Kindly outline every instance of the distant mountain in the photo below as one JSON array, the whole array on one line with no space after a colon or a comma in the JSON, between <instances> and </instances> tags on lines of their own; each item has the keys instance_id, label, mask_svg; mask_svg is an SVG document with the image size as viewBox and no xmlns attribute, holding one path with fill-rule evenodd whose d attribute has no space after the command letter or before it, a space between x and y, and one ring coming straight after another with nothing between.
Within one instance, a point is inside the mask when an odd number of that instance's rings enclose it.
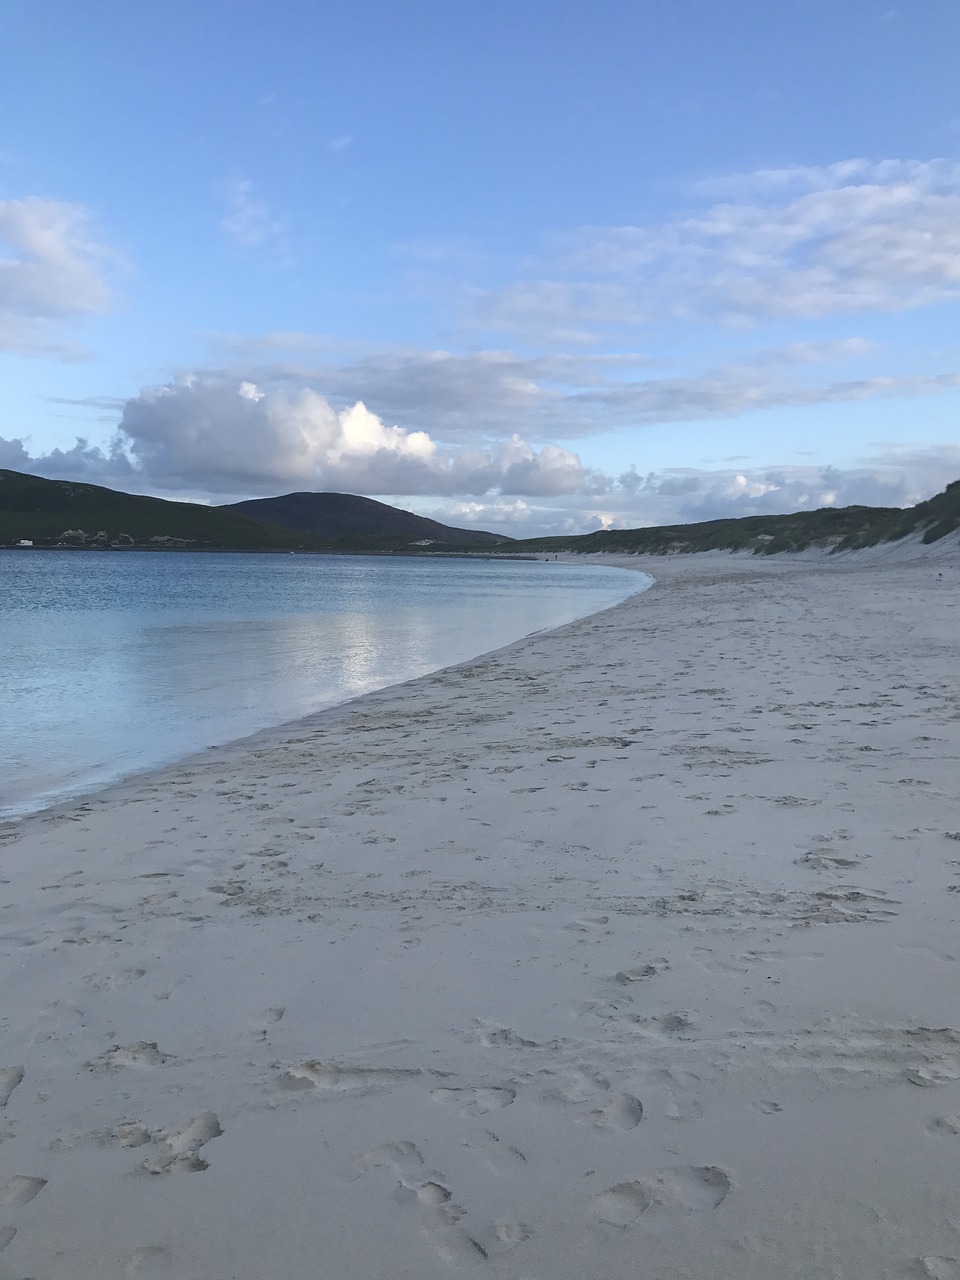
<instances>
[{"instance_id":1,"label":"distant mountain","mask_svg":"<svg viewBox=\"0 0 960 1280\"><path fill-rule=\"evenodd\" d=\"M710 550L749 550L761 555L800 551L814 546L833 551L851 550L898 540L920 531L923 543L931 544L960 529L960 480L949 484L943 493L907 509L854 506L780 515L743 517L688 524L627 530L604 530L585 535L522 540L511 543L511 552L613 552L644 554L694 553Z\"/></svg>"},{"instance_id":2,"label":"distant mountain","mask_svg":"<svg viewBox=\"0 0 960 1280\"><path fill-rule=\"evenodd\" d=\"M454 528L368 498L338 493L297 492L280 497L248 500L222 506L219 510L236 512L309 536L330 547L393 546L427 542L439 549L491 547L514 542L509 537L488 532Z\"/></svg>"},{"instance_id":3,"label":"distant mountain","mask_svg":"<svg viewBox=\"0 0 960 1280\"><path fill-rule=\"evenodd\" d=\"M0 468L0 545L16 545L23 540L39 546L101 547L122 546L242 550L287 550L315 548L312 540L236 512L196 504L132 495L95 485L47 479Z\"/></svg>"},{"instance_id":4,"label":"distant mountain","mask_svg":"<svg viewBox=\"0 0 960 1280\"><path fill-rule=\"evenodd\" d=\"M214 507L129 494L91 484L54 480L0 468L0 546L15 546L24 541L39 547L59 546L96 548L117 547L246 550L336 550L341 551L474 550L512 542L508 537L486 532L455 529L366 498L339 494L303 493Z\"/></svg>"}]
</instances>

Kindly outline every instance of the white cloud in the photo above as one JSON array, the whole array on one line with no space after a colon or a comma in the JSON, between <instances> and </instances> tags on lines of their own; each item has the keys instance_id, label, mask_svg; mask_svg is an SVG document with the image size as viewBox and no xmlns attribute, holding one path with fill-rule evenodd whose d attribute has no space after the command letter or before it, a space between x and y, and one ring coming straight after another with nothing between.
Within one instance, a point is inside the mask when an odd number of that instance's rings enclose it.
<instances>
[{"instance_id":1,"label":"white cloud","mask_svg":"<svg viewBox=\"0 0 960 1280\"><path fill-rule=\"evenodd\" d=\"M559 253L540 261L536 275L480 296L475 319L482 325L543 335L574 334L592 338L598 329L676 320L752 324L766 318L804 319L861 312L892 312L960 299L960 164L943 160L873 162L853 160L826 167L762 170L700 187L703 194L721 191L731 198L662 224L583 228L559 241Z\"/></svg>"},{"instance_id":2,"label":"white cloud","mask_svg":"<svg viewBox=\"0 0 960 1280\"><path fill-rule=\"evenodd\" d=\"M440 350L385 350L351 362L309 364L275 359L285 349L297 355L310 352L309 335L267 335L260 346L247 338L236 345L242 362L221 372L223 377L252 378L264 385L285 387L320 386L335 403L348 404L360 399L384 419L418 426L444 442L504 439L518 433L532 441L576 440L611 431L669 423L704 421L781 407L942 393L960 385L960 371L948 370L935 374L815 380L813 372L799 378L794 371L857 360L873 351L873 344L858 337L815 342L809 341L746 353L743 364L673 377L638 376L656 362L641 353L561 353L529 357L506 349L459 353Z\"/></svg>"},{"instance_id":3,"label":"white cloud","mask_svg":"<svg viewBox=\"0 0 960 1280\"><path fill-rule=\"evenodd\" d=\"M175 383L148 389L124 404L119 435L140 475L159 485L224 492L271 492L295 486L372 494L555 494L575 490L587 473L576 455L553 444L536 449L516 434L485 449L442 445L426 432L388 425L359 401L340 411L313 389L262 391L248 380L232 382L189 374Z\"/></svg>"},{"instance_id":4,"label":"white cloud","mask_svg":"<svg viewBox=\"0 0 960 1280\"><path fill-rule=\"evenodd\" d=\"M446 505L423 512L447 523L498 530L519 538L589 532L601 528L631 528L674 524L853 505L900 507L912 505L937 493L960 475L960 446L949 445L923 450L895 449L865 457L860 464L849 468L786 465L744 470L680 468L642 474L634 470L616 478L608 477L605 489L593 497L582 490L514 507L500 499Z\"/></svg>"},{"instance_id":5,"label":"white cloud","mask_svg":"<svg viewBox=\"0 0 960 1280\"><path fill-rule=\"evenodd\" d=\"M92 237L88 212L80 205L31 197L21 200L0 200L0 350L29 355L49 355L73 359L82 351L59 337L62 323L106 311L112 300L104 269L116 256Z\"/></svg>"}]
</instances>

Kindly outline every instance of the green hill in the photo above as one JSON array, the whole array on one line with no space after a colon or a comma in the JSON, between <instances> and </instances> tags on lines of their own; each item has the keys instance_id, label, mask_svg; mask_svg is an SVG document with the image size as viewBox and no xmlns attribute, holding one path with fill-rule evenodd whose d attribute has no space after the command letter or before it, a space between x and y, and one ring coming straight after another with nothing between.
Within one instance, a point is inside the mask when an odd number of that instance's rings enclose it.
<instances>
[{"instance_id":1,"label":"green hill","mask_svg":"<svg viewBox=\"0 0 960 1280\"><path fill-rule=\"evenodd\" d=\"M196 549L263 550L313 549L317 544L311 539L226 509L128 494L91 484L52 480L0 468L0 545L14 545L26 539L38 546L87 546L132 545L148 547L178 546Z\"/></svg>"},{"instance_id":2,"label":"green hill","mask_svg":"<svg viewBox=\"0 0 960 1280\"><path fill-rule=\"evenodd\" d=\"M711 550L749 550L761 555L801 551L813 546L835 551L856 549L901 539L914 532L922 532L922 541L928 545L960 529L960 480L949 484L944 492L909 509L853 506L782 515L743 517L688 524L639 529L599 531L585 535L522 540L511 544L511 551L597 552L643 554L693 553Z\"/></svg>"},{"instance_id":3,"label":"green hill","mask_svg":"<svg viewBox=\"0 0 960 1280\"><path fill-rule=\"evenodd\" d=\"M244 501L219 508L225 511L239 512L312 537L329 546L356 546L358 541L367 544L375 540L385 544L407 546L416 542L430 543L435 549L478 548L513 542L512 538L484 531L459 529L365 497L335 493L298 492L279 497Z\"/></svg>"},{"instance_id":4,"label":"green hill","mask_svg":"<svg viewBox=\"0 0 960 1280\"><path fill-rule=\"evenodd\" d=\"M26 540L38 547L132 547L280 551L297 550L380 551L475 550L511 540L488 532L456 529L370 499L350 495L305 493L214 507L129 494L90 484L48 479L8 470L0 470L0 546L14 546Z\"/></svg>"}]
</instances>

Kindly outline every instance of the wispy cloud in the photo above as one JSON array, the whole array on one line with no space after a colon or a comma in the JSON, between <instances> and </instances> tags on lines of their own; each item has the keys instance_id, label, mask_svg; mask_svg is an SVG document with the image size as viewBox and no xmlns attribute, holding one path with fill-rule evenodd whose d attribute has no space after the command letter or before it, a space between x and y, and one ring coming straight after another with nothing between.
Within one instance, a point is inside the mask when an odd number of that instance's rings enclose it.
<instances>
[{"instance_id":1,"label":"wispy cloud","mask_svg":"<svg viewBox=\"0 0 960 1280\"><path fill-rule=\"evenodd\" d=\"M710 421L779 408L940 394L960 386L960 369L951 368L925 375L824 377L831 366L854 363L874 350L872 343L859 337L795 343L747 351L740 361L668 377L658 372L658 361L638 352L601 353L579 351L530 356L508 350L464 351L393 349L371 352L358 359L322 359L331 349L320 343L312 350L308 335L268 335L262 344L243 338L233 346L238 359L219 372L223 375L290 389L316 387L338 405L362 400L383 419L430 432L442 440L466 442L508 438L517 432L530 440L579 440L605 433L674 423ZM222 349L228 354L232 344L222 341Z\"/></svg>"},{"instance_id":2,"label":"wispy cloud","mask_svg":"<svg viewBox=\"0 0 960 1280\"><path fill-rule=\"evenodd\" d=\"M73 359L83 357L83 349L63 336L64 324L109 310L113 300L107 277L109 267L119 265L121 257L93 236L89 212L81 205L32 197L0 202L0 350L26 355Z\"/></svg>"},{"instance_id":3,"label":"wispy cloud","mask_svg":"<svg viewBox=\"0 0 960 1280\"><path fill-rule=\"evenodd\" d=\"M248 179L236 179L224 185L222 191L226 211L220 222L220 227L234 244L243 250L254 250L268 247L285 255L288 251L284 220L270 209L268 204L256 195L253 182Z\"/></svg>"},{"instance_id":4,"label":"wispy cloud","mask_svg":"<svg viewBox=\"0 0 960 1280\"><path fill-rule=\"evenodd\" d=\"M761 170L700 185L700 195L724 195L724 199L662 224L583 228L556 239L555 249L512 284L477 295L472 315L481 326L550 338L591 338L599 330L669 321L709 321L744 326L771 319L806 319L866 312L888 313L960 299L960 164L945 160L872 162L852 160L821 168L805 167Z\"/></svg>"}]
</instances>

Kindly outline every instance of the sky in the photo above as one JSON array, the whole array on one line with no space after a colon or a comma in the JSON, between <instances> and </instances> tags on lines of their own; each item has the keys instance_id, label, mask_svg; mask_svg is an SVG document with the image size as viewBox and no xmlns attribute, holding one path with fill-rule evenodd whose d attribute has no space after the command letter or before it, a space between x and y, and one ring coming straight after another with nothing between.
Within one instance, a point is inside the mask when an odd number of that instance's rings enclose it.
<instances>
[{"instance_id":1,"label":"sky","mask_svg":"<svg viewBox=\"0 0 960 1280\"><path fill-rule=\"evenodd\" d=\"M298 0L170 0L149 7L124 0L6 0L0 30L0 466L167 497L220 502L306 490L360 493L454 524L525 537L847 505L912 505L960 477L960 12L955 0L671 0L357 0L338 6Z\"/></svg>"}]
</instances>

